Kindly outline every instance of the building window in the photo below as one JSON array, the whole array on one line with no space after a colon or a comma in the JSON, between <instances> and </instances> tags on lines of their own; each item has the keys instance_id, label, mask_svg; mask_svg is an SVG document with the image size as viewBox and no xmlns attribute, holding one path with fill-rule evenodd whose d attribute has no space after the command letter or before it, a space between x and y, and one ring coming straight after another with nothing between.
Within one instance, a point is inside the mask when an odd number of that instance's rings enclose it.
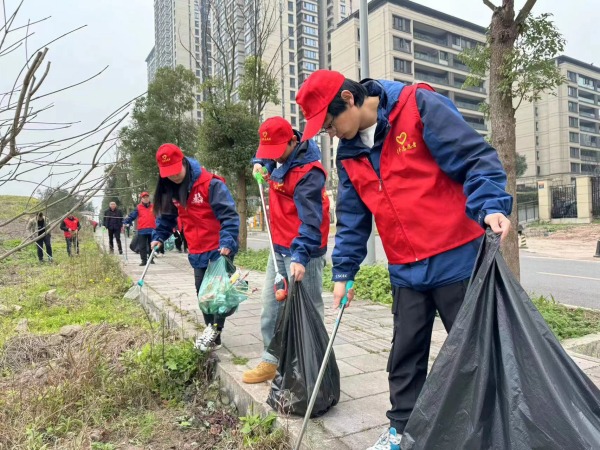
<instances>
[{"instance_id":1,"label":"building window","mask_svg":"<svg viewBox=\"0 0 600 450\"><path fill-rule=\"evenodd\" d=\"M534 108L534 113L535 117L538 117L538 108L536 105Z\"/></svg>"},{"instance_id":2,"label":"building window","mask_svg":"<svg viewBox=\"0 0 600 450\"><path fill-rule=\"evenodd\" d=\"M288 28L288 34L289 36L293 36L294 34L294 27L290 26Z\"/></svg>"},{"instance_id":3,"label":"building window","mask_svg":"<svg viewBox=\"0 0 600 450\"><path fill-rule=\"evenodd\" d=\"M539 142L539 136L535 136L535 143L536 147L540 145Z\"/></svg>"},{"instance_id":4,"label":"building window","mask_svg":"<svg viewBox=\"0 0 600 450\"><path fill-rule=\"evenodd\" d=\"M568 104L568 108L569 112L578 112L578 106L576 102L569 101Z\"/></svg>"},{"instance_id":5,"label":"building window","mask_svg":"<svg viewBox=\"0 0 600 450\"><path fill-rule=\"evenodd\" d=\"M580 152L579 148L570 147L570 157L573 158L579 159L580 157Z\"/></svg>"},{"instance_id":6,"label":"building window","mask_svg":"<svg viewBox=\"0 0 600 450\"><path fill-rule=\"evenodd\" d=\"M292 1L288 1L288 10L293 12L294 8L294 2Z\"/></svg>"},{"instance_id":7,"label":"building window","mask_svg":"<svg viewBox=\"0 0 600 450\"><path fill-rule=\"evenodd\" d=\"M288 22L289 24L293 24L294 22L294 15L292 14L288 14Z\"/></svg>"},{"instance_id":8,"label":"building window","mask_svg":"<svg viewBox=\"0 0 600 450\"><path fill-rule=\"evenodd\" d=\"M297 126L297 122L296 117L292 116L291 117L291 124L293 127Z\"/></svg>"},{"instance_id":9,"label":"building window","mask_svg":"<svg viewBox=\"0 0 600 450\"><path fill-rule=\"evenodd\" d=\"M294 40L293 39L289 39L289 49L293 49L295 48L294 44Z\"/></svg>"},{"instance_id":10,"label":"building window","mask_svg":"<svg viewBox=\"0 0 600 450\"><path fill-rule=\"evenodd\" d=\"M578 128L579 125L578 120L577 118L573 117L569 117L569 127Z\"/></svg>"},{"instance_id":11,"label":"building window","mask_svg":"<svg viewBox=\"0 0 600 450\"><path fill-rule=\"evenodd\" d=\"M311 23L317 23L317 19L315 16L308 14L302 14L304 21Z\"/></svg>"},{"instance_id":12,"label":"building window","mask_svg":"<svg viewBox=\"0 0 600 450\"><path fill-rule=\"evenodd\" d=\"M394 57L394 71L402 73L410 74L411 72L411 62L409 61Z\"/></svg>"},{"instance_id":13,"label":"building window","mask_svg":"<svg viewBox=\"0 0 600 450\"><path fill-rule=\"evenodd\" d=\"M290 78L289 83L289 84L291 88L295 88L296 86L295 78Z\"/></svg>"},{"instance_id":14,"label":"building window","mask_svg":"<svg viewBox=\"0 0 600 450\"><path fill-rule=\"evenodd\" d=\"M290 65L289 67L289 71L290 75L295 75L295 67L294 65Z\"/></svg>"},{"instance_id":15,"label":"building window","mask_svg":"<svg viewBox=\"0 0 600 450\"><path fill-rule=\"evenodd\" d=\"M290 90L290 99L291 101L295 101L296 95L295 91L294 90Z\"/></svg>"},{"instance_id":16,"label":"building window","mask_svg":"<svg viewBox=\"0 0 600 450\"><path fill-rule=\"evenodd\" d=\"M407 53L411 53L411 42L408 40L395 36L393 36L393 48L395 51L399 51Z\"/></svg>"},{"instance_id":17,"label":"building window","mask_svg":"<svg viewBox=\"0 0 600 450\"><path fill-rule=\"evenodd\" d=\"M569 132L569 141L572 142L578 143L579 141L579 134L574 132Z\"/></svg>"},{"instance_id":18,"label":"building window","mask_svg":"<svg viewBox=\"0 0 600 450\"><path fill-rule=\"evenodd\" d=\"M294 62L295 57L295 53L293 52L289 52L289 62Z\"/></svg>"},{"instance_id":19,"label":"building window","mask_svg":"<svg viewBox=\"0 0 600 450\"><path fill-rule=\"evenodd\" d=\"M539 124L536 120L535 125L535 131L539 131Z\"/></svg>"},{"instance_id":20,"label":"building window","mask_svg":"<svg viewBox=\"0 0 600 450\"><path fill-rule=\"evenodd\" d=\"M304 50L304 52L303 53L306 58L318 59L318 53L314 51L308 50Z\"/></svg>"},{"instance_id":21,"label":"building window","mask_svg":"<svg viewBox=\"0 0 600 450\"><path fill-rule=\"evenodd\" d=\"M541 167L539 166L537 166L537 175L541 175Z\"/></svg>"},{"instance_id":22,"label":"building window","mask_svg":"<svg viewBox=\"0 0 600 450\"><path fill-rule=\"evenodd\" d=\"M567 71L567 76L569 80L573 82L577 82L577 74L573 72L569 71Z\"/></svg>"},{"instance_id":23,"label":"building window","mask_svg":"<svg viewBox=\"0 0 600 450\"><path fill-rule=\"evenodd\" d=\"M318 32L316 28L314 28L307 26L303 26L303 32L307 34L317 36L318 34Z\"/></svg>"},{"instance_id":24,"label":"building window","mask_svg":"<svg viewBox=\"0 0 600 450\"><path fill-rule=\"evenodd\" d=\"M318 41L314 39L305 37L303 40L305 45L314 47L318 47Z\"/></svg>"},{"instance_id":25,"label":"building window","mask_svg":"<svg viewBox=\"0 0 600 450\"><path fill-rule=\"evenodd\" d=\"M397 30L405 32L410 33L410 20L401 17L396 15L393 15L393 28Z\"/></svg>"},{"instance_id":26,"label":"building window","mask_svg":"<svg viewBox=\"0 0 600 450\"><path fill-rule=\"evenodd\" d=\"M346 6L344 5L340 5L340 13L341 15L345 15L346 13Z\"/></svg>"},{"instance_id":27,"label":"building window","mask_svg":"<svg viewBox=\"0 0 600 450\"><path fill-rule=\"evenodd\" d=\"M295 114L296 112L296 104L290 104L290 110L292 114Z\"/></svg>"},{"instance_id":28,"label":"building window","mask_svg":"<svg viewBox=\"0 0 600 450\"><path fill-rule=\"evenodd\" d=\"M315 71L317 70L317 66L315 63L304 61L303 64L303 68L308 71Z\"/></svg>"},{"instance_id":29,"label":"building window","mask_svg":"<svg viewBox=\"0 0 600 450\"><path fill-rule=\"evenodd\" d=\"M303 9L308 10L306 11L311 11L316 12L317 10L317 6L313 4L307 2L303 2Z\"/></svg>"},{"instance_id":30,"label":"building window","mask_svg":"<svg viewBox=\"0 0 600 450\"><path fill-rule=\"evenodd\" d=\"M577 88L569 86L568 89L568 96L577 98Z\"/></svg>"},{"instance_id":31,"label":"building window","mask_svg":"<svg viewBox=\"0 0 600 450\"><path fill-rule=\"evenodd\" d=\"M580 173L580 164L576 163L571 163L571 172L574 173Z\"/></svg>"}]
</instances>

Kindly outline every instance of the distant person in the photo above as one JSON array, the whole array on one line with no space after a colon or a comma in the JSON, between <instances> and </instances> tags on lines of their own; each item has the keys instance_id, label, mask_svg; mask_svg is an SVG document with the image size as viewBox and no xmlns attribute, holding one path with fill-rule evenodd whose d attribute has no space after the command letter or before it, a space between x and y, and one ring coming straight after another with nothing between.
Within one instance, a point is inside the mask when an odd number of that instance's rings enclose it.
<instances>
[{"instance_id":1,"label":"distant person","mask_svg":"<svg viewBox=\"0 0 600 450\"><path fill-rule=\"evenodd\" d=\"M137 233L138 249L140 254L141 260L140 266L146 266L148 257L150 250L150 244L153 232L156 226L155 216L153 210L153 205L150 201L150 196L148 192L142 192L140 195L141 201L136 208L123 222L124 225L128 227L137 219ZM150 262L154 265L154 259Z\"/></svg>"},{"instance_id":2,"label":"distant person","mask_svg":"<svg viewBox=\"0 0 600 450\"><path fill-rule=\"evenodd\" d=\"M67 246L67 252L69 257L73 256L73 251L79 256L79 246L78 233L81 228L81 224L79 219L72 214L71 214L65 218L60 225L60 229L63 230Z\"/></svg>"},{"instance_id":3,"label":"distant person","mask_svg":"<svg viewBox=\"0 0 600 450\"><path fill-rule=\"evenodd\" d=\"M51 234L49 233L42 237L46 231L49 221L46 216L44 216L43 212L40 212L29 220L27 226L28 237L31 237L35 232L39 237L36 242L37 254L40 263L44 263L44 252L43 248L45 244L46 251L45 252L48 257L48 263L53 261L52 255L51 238Z\"/></svg>"},{"instance_id":4,"label":"distant person","mask_svg":"<svg viewBox=\"0 0 600 450\"><path fill-rule=\"evenodd\" d=\"M120 234L123 229L123 221L124 217L122 211L117 208L116 202L110 202L109 207L104 213L103 226L108 229L109 247L109 251L112 255L114 252L114 240L116 240L119 254L123 254Z\"/></svg>"},{"instance_id":5,"label":"distant person","mask_svg":"<svg viewBox=\"0 0 600 450\"><path fill-rule=\"evenodd\" d=\"M93 228L93 232L95 233L98 225L99 223L97 221L93 220L91 220L91 224Z\"/></svg>"}]
</instances>

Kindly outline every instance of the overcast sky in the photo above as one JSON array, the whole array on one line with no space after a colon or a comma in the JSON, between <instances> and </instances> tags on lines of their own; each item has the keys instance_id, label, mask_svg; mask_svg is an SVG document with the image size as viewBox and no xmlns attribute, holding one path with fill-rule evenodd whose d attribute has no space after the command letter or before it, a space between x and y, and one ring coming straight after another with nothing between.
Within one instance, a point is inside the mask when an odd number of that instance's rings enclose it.
<instances>
[{"instance_id":1,"label":"overcast sky","mask_svg":"<svg viewBox=\"0 0 600 450\"><path fill-rule=\"evenodd\" d=\"M25 0L18 23L25 24L28 19L36 20L48 16L53 16L46 22L36 26L30 45L30 50L67 30L83 25L88 27L52 45L48 55L53 67L45 84L46 91L87 78L105 66L109 66L108 70L98 78L84 85L53 97L55 108L44 115L45 121L81 121L78 130L93 128L111 111L128 100L144 92L147 86L147 77L145 59L152 47L154 39L153 20L153 0ZM597 0L538 0L533 13L550 12L567 41L566 55L600 66L600 41L594 34L598 29ZM425 0L417 2L483 26L489 25L492 11L479 0ZM0 87L5 93L7 85L14 81L14 70L20 70L23 55L16 52L12 57L0 59ZM13 185L0 187L0 194L22 194L30 192L22 186ZM13 10L18 0L6 0L7 11ZM516 0L516 7L521 8L525 0ZM354 6L358 9L359 0L353 0ZM81 162L85 163L85 156L81 156ZM502 0L491 0L497 4Z\"/></svg>"}]
</instances>

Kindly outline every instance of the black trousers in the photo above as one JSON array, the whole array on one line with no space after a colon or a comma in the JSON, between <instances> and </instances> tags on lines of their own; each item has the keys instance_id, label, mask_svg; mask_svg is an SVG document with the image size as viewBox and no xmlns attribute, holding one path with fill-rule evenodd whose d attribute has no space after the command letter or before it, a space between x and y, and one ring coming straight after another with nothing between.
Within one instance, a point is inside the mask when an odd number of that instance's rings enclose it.
<instances>
[{"instance_id":1,"label":"black trousers","mask_svg":"<svg viewBox=\"0 0 600 450\"><path fill-rule=\"evenodd\" d=\"M394 326L393 339L387 367L389 383L391 408L387 413L390 423L398 432L402 433L411 414L426 378L430 349L432 329L436 310L438 310L445 328L449 332L452 326L464 299L469 279L423 292L416 291L408 288L392 287L393 301L392 310L394 318Z\"/></svg>"},{"instance_id":2,"label":"black trousers","mask_svg":"<svg viewBox=\"0 0 600 450\"><path fill-rule=\"evenodd\" d=\"M49 258L52 258L51 235L47 235L39 239L36 243L37 250L37 254L39 261L43 261L44 259L44 252L43 248L45 244L46 252Z\"/></svg>"},{"instance_id":3,"label":"black trousers","mask_svg":"<svg viewBox=\"0 0 600 450\"><path fill-rule=\"evenodd\" d=\"M233 309L223 315L217 314L207 314L203 313L204 320L206 325L210 325L217 324L217 330L220 331L224 328L226 317L231 316L235 312L237 308L233 308ZM198 294L200 288L207 268L199 269L194 268L195 285L196 289L196 294Z\"/></svg>"},{"instance_id":4,"label":"black trousers","mask_svg":"<svg viewBox=\"0 0 600 450\"><path fill-rule=\"evenodd\" d=\"M150 249L150 245L152 241L152 234L138 234L138 248L141 258L141 262L145 264L151 251Z\"/></svg>"},{"instance_id":5,"label":"black trousers","mask_svg":"<svg viewBox=\"0 0 600 450\"><path fill-rule=\"evenodd\" d=\"M116 240L117 245L119 253L122 253L122 247L120 235L120 229L118 229L114 230L109 228L108 231L109 244L109 248L111 252L114 251L114 244L113 239Z\"/></svg>"},{"instance_id":6,"label":"black trousers","mask_svg":"<svg viewBox=\"0 0 600 450\"><path fill-rule=\"evenodd\" d=\"M72 256L73 251L75 251L75 253L79 255L79 244L77 235L69 238L65 238L67 246L67 252L69 256Z\"/></svg>"},{"instance_id":7,"label":"black trousers","mask_svg":"<svg viewBox=\"0 0 600 450\"><path fill-rule=\"evenodd\" d=\"M183 245L183 250L187 252L188 251L188 247L187 242L185 238L184 231L180 230L175 233L175 245L178 251L181 251Z\"/></svg>"}]
</instances>

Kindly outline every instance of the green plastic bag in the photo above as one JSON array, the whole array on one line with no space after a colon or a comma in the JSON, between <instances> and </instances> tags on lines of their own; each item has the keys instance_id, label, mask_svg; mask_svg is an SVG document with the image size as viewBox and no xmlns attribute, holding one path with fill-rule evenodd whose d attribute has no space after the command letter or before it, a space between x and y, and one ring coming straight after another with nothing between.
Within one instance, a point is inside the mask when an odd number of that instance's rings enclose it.
<instances>
[{"instance_id":1,"label":"green plastic bag","mask_svg":"<svg viewBox=\"0 0 600 450\"><path fill-rule=\"evenodd\" d=\"M166 251L170 251L174 249L175 247L175 238L173 235L168 238L168 239L164 241L164 247Z\"/></svg>"},{"instance_id":2,"label":"green plastic bag","mask_svg":"<svg viewBox=\"0 0 600 450\"><path fill-rule=\"evenodd\" d=\"M206 314L225 314L236 307L248 297L248 283L242 279L240 272L235 270L231 262L221 255L217 260L210 262L202 282L198 295L199 308Z\"/></svg>"}]
</instances>

